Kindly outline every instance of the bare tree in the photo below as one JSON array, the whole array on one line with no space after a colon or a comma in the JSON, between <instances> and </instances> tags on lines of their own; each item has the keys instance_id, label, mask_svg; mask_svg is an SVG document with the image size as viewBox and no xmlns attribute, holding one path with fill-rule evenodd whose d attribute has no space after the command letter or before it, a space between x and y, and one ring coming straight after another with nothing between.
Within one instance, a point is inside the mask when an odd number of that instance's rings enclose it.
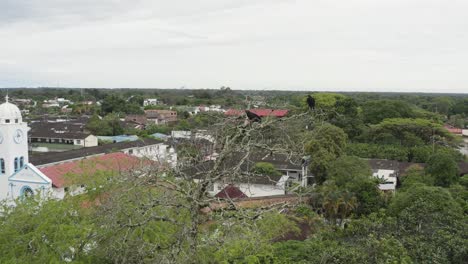
<instances>
[{"instance_id":1,"label":"bare tree","mask_svg":"<svg viewBox=\"0 0 468 264\"><path fill-rule=\"evenodd\" d=\"M264 118L261 123L245 121L244 117L236 118L220 118L210 129L210 135L214 140L207 145L211 153L199 152L194 156L188 156L181 159L179 165L175 169L159 164L153 166L145 165L144 169L136 170L113 179L110 187L105 189L100 196L101 209L96 212L98 218L102 219L101 225L105 232L98 237L98 244L105 245L95 249L118 263L140 263L146 261L160 263L199 263L205 249L219 247L234 237L231 231L241 226L248 229L252 233L259 232L256 224L263 214L278 210L287 205L280 203L253 209L239 208L233 199L221 200L210 195L210 189L216 182L233 183L249 182L258 175L248 167L252 157L258 153L280 153L293 163L300 163L305 153L304 146L310 132L307 128L316 125L314 116L307 112L280 119L274 118ZM221 232L205 232L213 221ZM198 147L197 138L193 138L190 143ZM164 237L153 231L164 230Z\"/></svg>"}]
</instances>

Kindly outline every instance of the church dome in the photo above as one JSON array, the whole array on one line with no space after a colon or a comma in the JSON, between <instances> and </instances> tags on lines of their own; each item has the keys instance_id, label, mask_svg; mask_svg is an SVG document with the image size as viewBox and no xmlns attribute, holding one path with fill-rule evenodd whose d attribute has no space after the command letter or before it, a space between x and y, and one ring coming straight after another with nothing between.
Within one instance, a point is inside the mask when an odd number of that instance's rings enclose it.
<instances>
[{"instance_id":1,"label":"church dome","mask_svg":"<svg viewBox=\"0 0 468 264\"><path fill-rule=\"evenodd\" d=\"M8 102L8 95L6 98L6 102L0 105L0 123L16 123L21 122L22 117L20 109L15 105L11 103Z\"/></svg>"}]
</instances>

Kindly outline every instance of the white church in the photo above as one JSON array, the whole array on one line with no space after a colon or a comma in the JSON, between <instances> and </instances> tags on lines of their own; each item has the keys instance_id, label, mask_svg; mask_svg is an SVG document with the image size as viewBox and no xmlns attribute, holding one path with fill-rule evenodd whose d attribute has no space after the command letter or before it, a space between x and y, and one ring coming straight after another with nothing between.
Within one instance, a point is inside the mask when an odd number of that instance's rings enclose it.
<instances>
[{"instance_id":1,"label":"white church","mask_svg":"<svg viewBox=\"0 0 468 264\"><path fill-rule=\"evenodd\" d=\"M28 128L27 123L23 122L21 112L17 106L8 102L8 95L4 103L0 105L0 201L5 200L13 200L22 197L34 196L38 194L42 196L48 195L52 190L52 181L37 168L33 165L29 163L28 150Z\"/></svg>"}]
</instances>

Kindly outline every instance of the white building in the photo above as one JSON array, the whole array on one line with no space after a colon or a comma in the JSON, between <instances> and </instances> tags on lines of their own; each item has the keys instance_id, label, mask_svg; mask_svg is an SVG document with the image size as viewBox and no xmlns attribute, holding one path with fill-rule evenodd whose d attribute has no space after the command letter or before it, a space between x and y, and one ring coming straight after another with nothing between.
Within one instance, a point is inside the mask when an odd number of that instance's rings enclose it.
<instances>
[{"instance_id":1,"label":"white building","mask_svg":"<svg viewBox=\"0 0 468 264\"><path fill-rule=\"evenodd\" d=\"M41 172L33 165L29 163L27 134L29 129L26 123L23 122L21 112L17 106L8 102L8 97L7 95L6 102L0 105L0 200L12 200L24 196L30 196L39 193L42 195L48 195L52 188L52 181L45 175Z\"/></svg>"},{"instance_id":2,"label":"white building","mask_svg":"<svg viewBox=\"0 0 468 264\"><path fill-rule=\"evenodd\" d=\"M395 191L397 184L397 178L395 174L395 170L385 169L380 169L374 172L373 171L373 176L382 180L382 183L379 184L379 189L383 191Z\"/></svg>"},{"instance_id":3,"label":"white building","mask_svg":"<svg viewBox=\"0 0 468 264\"><path fill-rule=\"evenodd\" d=\"M391 160L377 159L369 159L368 162L372 170L372 175L377 178L381 180L381 182L379 185L379 189L382 191L390 191L392 192L396 190L397 182L397 177L400 172L400 166L398 161Z\"/></svg>"},{"instance_id":4,"label":"white building","mask_svg":"<svg viewBox=\"0 0 468 264\"><path fill-rule=\"evenodd\" d=\"M174 139L190 139L192 135L192 132L190 131L178 131L174 130L172 131L171 132L171 137Z\"/></svg>"},{"instance_id":5,"label":"white building","mask_svg":"<svg viewBox=\"0 0 468 264\"><path fill-rule=\"evenodd\" d=\"M154 99L145 99L143 103L144 107L145 106L157 105L161 103L157 100L159 99L152 98Z\"/></svg>"},{"instance_id":6,"label":"white building","mask_svg":"<svg viewBox=\"0 0 468 264\"><path fill-rule=\"evenodd\" d=\"M468 129L462 129L462 136L468 137Z\"/></svg>"},{"instance_id":7,"label":"white building","mask_svg":"<svg viewBox=\"0 0 468 264\"><path fill-rule=\"evenodd\" d=\"M290 176L268 177L264 177L258 177L243 181L239 179L239 182L235 184L221 181L216 182L212 185L208 191L210 195L214 196L228 186L234 186L238 188L246 197L257 197L274 196L285 195L287 190L287 186L286 184Z\"/></svg>"}]
</instances>

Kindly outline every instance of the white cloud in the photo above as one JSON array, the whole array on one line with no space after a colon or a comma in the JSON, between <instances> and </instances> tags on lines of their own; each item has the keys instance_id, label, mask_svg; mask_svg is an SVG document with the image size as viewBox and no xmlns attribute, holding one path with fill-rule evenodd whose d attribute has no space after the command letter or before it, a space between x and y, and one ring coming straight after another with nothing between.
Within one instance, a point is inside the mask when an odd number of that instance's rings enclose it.
<instances>
[{"instance_id":1,"label":"white cloud","mask_svg":"<svg viewBox=\"0 0 468 264\"><path fill-rule=\"evenodd\" d=\"M99 0L90 1L55 0L31 1L8 0L0 3L0 10L10 10L0 16L0 86L33 85L57 85L96 87L173 87L216 88L222 85L229 85L237 89L308 89L464 92L468 77L464 72L468 65L468 24L464 11L468 6L464 1L420 0L390 0L382 1L360 0L241 0L155 1L145 0L131 1Z\"/></svg>"}]
</instances>

